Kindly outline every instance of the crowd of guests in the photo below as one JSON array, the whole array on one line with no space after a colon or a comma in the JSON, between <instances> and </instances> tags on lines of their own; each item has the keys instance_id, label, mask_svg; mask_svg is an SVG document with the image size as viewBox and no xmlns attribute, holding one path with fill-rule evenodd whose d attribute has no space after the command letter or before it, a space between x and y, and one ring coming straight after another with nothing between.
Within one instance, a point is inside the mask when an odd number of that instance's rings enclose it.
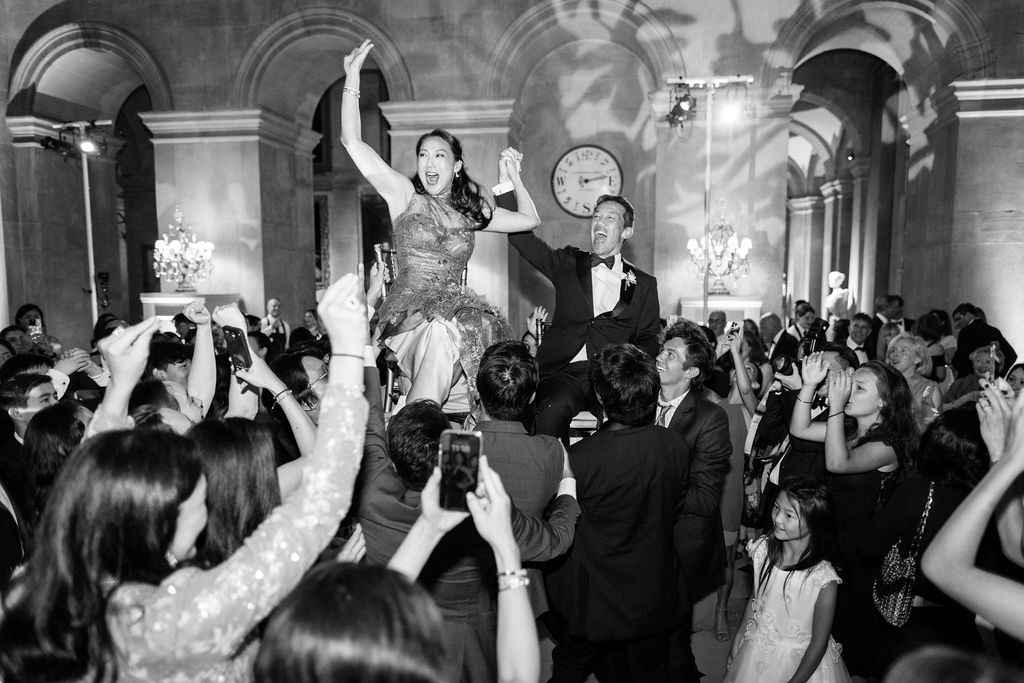
<instances>
[{"instance_id":1,"label":"crowd of guests","mask_svg":"<svg viewBox=\"0 0 1024 683\"><path fill-rule=\"evenodd\" d=\"M660 321L657 282L622 256L623 244L642 226L625 196L601 195L590 220L591 249L553 248L532 232L540 220L518 173L522 156L510 147L499 155L500 184L490 196L469 179L457 138L437 129L417 142L417 174L410 180L388 166L359 138L358 71L372 46L368 40L347 56L342 139L357 165L389 203L402 261L386 298L382 269L340 278L293 330L278 299L268 299L264 317L246 316L234 304L209 312L197 298L159 332L155 317L133 325L104 313L88 345L68 348L48 333L42 309L27 303L1 333L0 404L6 417L0 453L0 680L9 681L537 681L539 674L538 624L553 637L553 681L700 681L691 641L696 604L713 600L715 637L732 641L726 681L846 681L852 676L908 680L938 662L1005 676L981 651L1015 663L1024 628L1017 600L1024 557L1024 368L1002 335L972 303L907 319L899 295L879 296L874 313L822 319L807 301L796 302L790 315L731 322L718 310L703 325L689 320ZM555 287L553 315L535 308L521 342L502 315L461 282L475 229L509 233L509 244ZM482 453L461 501L441 507L453 487L438 467L446 430L460 426L475 433ZM740 623L729 623L728 601L740 561L752 570L753 593ZM585 435L572 425L582 412L600 423ZM406 393L391 403L393 384Z\"/></svg>"},{"instance_id":2,"label":"crowd of guests","mask_svg":"<svg viewBox=\"0 0 1024 683\"><path fill-rule=\"evenodd\" d=\"M481 407L473 426L483 437L478 488L467 496L468 513L439 508L438 442L452 423L438 403L419 400L385 416L378 359L369 344L367 301L378 297L381 281L374 272L366 295L357 275L342 277L296 331L288 330L273 299L262 321L229 305L210 313L198 299L173 320L175 331L159 332L154 318L132 326L111 316L98 320L91 350L67 348L46 332L40 307L27 304L3 334L0 396L10 429L0 456L0 556L5 584L0 642L2 680L429 680L538 680L537 616L555 641L553 681L700 680L690 643L693 604L717 591L716 636L733 639L726 681L870 679L910 671L901 657L923 646L956 647L959 665L1000 672L985 652L975 614L995 626L998 656L1015 664L1024 627L1012 596L1023 589L1013 570L1024 563L1024 506L1019 475L1024 468L1024 370L1001 334L969 303L954 309L958 333L948 344L939 310L910 321L858 314L834 336L806 303L786 330L774 314L732 326L716 311L705 326L681 319L664 330L655 356L632 344L609 344L598 352L588 375L600 400L602 428L566 449L558 437L531 433L532 407L541 376L531 346L514 340L488 347L476 377ZM753 594L740 624L729 624L726 609L736 561L745 551L753 573ZM217 326L246 329L251 355L249 368L233 366ZM901 323L878 361L869 337ZM911 564L901 593L890 580L902 557ZM528 324L538 330L546 312L537 309Z\"/></svg>"}]
</instances>

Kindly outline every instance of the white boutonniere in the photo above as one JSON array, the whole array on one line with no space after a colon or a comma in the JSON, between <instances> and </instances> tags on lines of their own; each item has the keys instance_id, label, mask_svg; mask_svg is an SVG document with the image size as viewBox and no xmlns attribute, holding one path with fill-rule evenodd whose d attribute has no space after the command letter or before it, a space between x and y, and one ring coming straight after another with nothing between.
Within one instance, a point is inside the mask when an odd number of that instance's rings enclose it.
<instances>
[{"instance_id":1,"label":"white boutonniere","mask_svg":"<svg viewBox=\"0 0 1024 683\"><path fill-rule=\"evenodd\" d=\"M637 279L634 271L629 271L623 274L623 279L625 282L625 286L627 289L632 286L636 285Z\"/></svg>"}]
</instances>

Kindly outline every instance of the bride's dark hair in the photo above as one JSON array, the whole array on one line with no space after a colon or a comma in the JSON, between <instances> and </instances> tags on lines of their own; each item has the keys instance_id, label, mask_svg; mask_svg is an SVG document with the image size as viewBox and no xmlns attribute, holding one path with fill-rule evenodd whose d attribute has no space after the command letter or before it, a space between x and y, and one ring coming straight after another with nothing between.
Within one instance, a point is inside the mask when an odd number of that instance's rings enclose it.
<instances>
[{"instance_id":1,"label":"bride's dark hair","mask_svg":"<svg viewBox=\"0 0 1024 683\"><path fill-rule=\"evenodd\" d=\"M478 223L477 229L483 229L489 224L491 217L490 207L481 192L478 184L470 178L466 170L461 142L454 136L443 129L435 129L419 138L416 145L416 152L417 158L425 140L432 137L438 138L446 142L451 149L454 157L453 161L463 161L463 168L453 176L451 190L451 204L454 209ZM410 177L416 192L420 194L429 194L424 187L418 173Z\"/></svg>"}]
</instances>

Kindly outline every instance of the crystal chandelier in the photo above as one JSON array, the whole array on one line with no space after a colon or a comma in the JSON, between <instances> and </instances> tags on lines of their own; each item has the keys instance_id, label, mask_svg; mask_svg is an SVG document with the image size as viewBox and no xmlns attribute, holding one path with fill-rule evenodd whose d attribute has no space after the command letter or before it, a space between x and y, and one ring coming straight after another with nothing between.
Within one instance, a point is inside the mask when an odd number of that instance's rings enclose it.
<instances>
[{"instance_id":1,"label":"crystal chandelier","mask_svg":"<svg viewBox=\"0 0 1024 683\"><path fill-rule=\"evenodd\" d=\"M177 291L195 291L195 283L209 276L212 269L212 255L214 243L206 241L198 241L190 225L183 228L183 215L180 206L176 206L174 216L175 223L167 227L171 230L154 244L154 270L157 278L175 284Z\"/></svg>"},{"instance_id":2,"label":"crystal chandelier","mask_svg":"<svg viewBox=\"0 0 1024 683\"><path fill-rule=\"evenodd\" d=\"M724 278L730 278L734 281L749 274L748 254L753 246L748 236L739 241L731 224L726 217L723 203L717 219L706 236L702 236L699 241L693 238L689 239L687 245L696 275L702 279L711 277L711 283L708 291L708 295L729 295L729 290L725 287Z\"/></svg>"}]
</instances>

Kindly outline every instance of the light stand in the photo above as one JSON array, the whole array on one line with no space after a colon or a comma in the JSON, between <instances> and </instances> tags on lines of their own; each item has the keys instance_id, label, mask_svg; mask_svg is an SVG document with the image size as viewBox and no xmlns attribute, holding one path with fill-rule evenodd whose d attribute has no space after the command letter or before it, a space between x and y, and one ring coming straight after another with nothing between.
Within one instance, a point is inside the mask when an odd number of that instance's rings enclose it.
<instances>
[{"instance_id":1,"label":"light stand","mask_svg":"<svg viewBox=\"0 0 1024 683\"><path fill-rule=\"evenodd\" d=\"M59 137L56 141L49 137L50 143L41 142L42 146L57 151L67 157L75 150L81 158L85 222L86 227L89 286L85 291L90 297L92 320L96 321L99 315L97 298L94 291L96 276L89 168L88 160L90 156L99 156L105 151L106 145L102 137L94 137L93 132L97 127L113 125L111 120L67 122L53 125L54 130L58 131ZM71 142L65 139L66 135L70 136Z\"/></svg>"},{"instance_id":2,"label":"light stand","mask_svg":"<svg viewBox=\"0 0 1024 683\"><path fill-rule=\"evenodd\" d=\"M715 94L719 89L732 86L741 86L745 89L755 82L752 76L737 76L727 77L673 78L668 80L668 84L676 88L683 86L687 88L687 96L691 90L705 89L707 94L705 150L704 211L704 251L705 269L703 281L703 318L706 322L709 312L708 307L710 271L711 215L711 147L713 131L714 107Z\"/></svg>"}]
</instances>

